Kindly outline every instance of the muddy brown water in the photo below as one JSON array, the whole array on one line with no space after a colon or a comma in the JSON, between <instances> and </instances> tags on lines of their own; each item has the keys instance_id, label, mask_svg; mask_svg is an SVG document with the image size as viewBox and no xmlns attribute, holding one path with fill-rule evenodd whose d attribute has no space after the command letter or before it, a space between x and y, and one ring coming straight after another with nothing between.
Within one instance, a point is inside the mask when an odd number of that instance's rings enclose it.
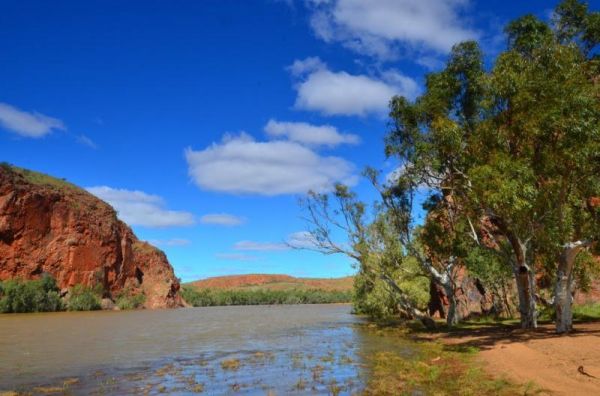
<instances>
[{"instance_id":1,"label":"muddy brown water","mask_svg":"<svg viewBox=\"0 0 600 396\"><path fill-rule=\"evenodd\" d=\"M396 350L409 358L412 352L410 345L367 331L362 319L351 314L350 305L290 305L286 306L244 306L110 312L106 311L0 315L0 391L23 391L37 393L101 394L106 395L137 394L190 394L202 392L206 394L353 394L363 389L369 374L365 357L378 351Z\"/></svg>"}]
</instances>

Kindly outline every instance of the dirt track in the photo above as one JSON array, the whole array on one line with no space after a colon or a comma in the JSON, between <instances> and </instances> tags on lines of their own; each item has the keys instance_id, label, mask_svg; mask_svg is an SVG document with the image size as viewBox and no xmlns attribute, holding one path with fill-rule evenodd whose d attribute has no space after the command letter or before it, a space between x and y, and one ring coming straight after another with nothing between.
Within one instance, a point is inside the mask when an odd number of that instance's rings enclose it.
<instances>
[{"instance_id":1,"label":"dirt track","mask_svg":"<svg viewBox=\"0 0 600 396\"><path fill-rule=\"evenodd\" d=\"M505 375L507 379L522 383L532 381L545 390L542 394L555 395L600 395L600 321L595 323L577 324L574 333L564 336L555 335L553 326L545 325L533 332L525 332L516 328L492 326L474 330L467 330L442 336L442 341L452 344L478 346L481 350L479 356L488 372L497 377Z\"/></svg>"}]
</instances>

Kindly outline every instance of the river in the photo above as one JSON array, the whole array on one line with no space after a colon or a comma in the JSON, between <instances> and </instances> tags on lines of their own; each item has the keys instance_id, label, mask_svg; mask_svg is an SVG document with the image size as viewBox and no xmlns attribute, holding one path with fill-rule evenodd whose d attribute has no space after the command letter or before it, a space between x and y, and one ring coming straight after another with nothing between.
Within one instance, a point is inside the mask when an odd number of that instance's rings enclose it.
<instances>
[{"instance_id":1,"label":"river","mask_svg":"<svg viewBox=\"0 0 600 396\"><path fill-rule=\"evenodd\" d=\"M351 315L349 305L287 305L283 306L248 306L126 311L72 312L0 315L0 391L24 391L42 394L61 391L71 394L121 395L126 394L257 394L261 395L302 394L355 394L363 389L370 373L366 357L378 351L394 350L407 357L412 353L410 346L369 330L361 318Z\"/></svg>"}]
</instances>

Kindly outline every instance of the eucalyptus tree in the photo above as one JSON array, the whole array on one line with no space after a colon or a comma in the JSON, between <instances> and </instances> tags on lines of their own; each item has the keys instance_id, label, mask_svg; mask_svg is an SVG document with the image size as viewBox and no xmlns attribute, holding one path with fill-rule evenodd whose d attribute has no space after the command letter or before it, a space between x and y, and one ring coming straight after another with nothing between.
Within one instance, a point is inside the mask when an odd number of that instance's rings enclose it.
<instances>
[{"instance_id":1,"label":"eucalyptus tree","mask_svg":"<svg viewBox=\"0 0 600 396\"><path fill-rule=\"evenodd\" d=\"M485 140L494 154L494 161L509 171L505 176L513 176L512 181L503 183L507 187L516 180L521 191L530 198L518 205L525 209L517 218L527 218L531 230L528 236L541 257L547 257L556 264L550 267L556 270L557 280L554 292L558 332L568 332L572 326L572 305L573 273L578 253L587 248L597 239L598 211L589 201L600 195L600 88L598 84L600 65L593 52L600 39L599 13L589 13L586 3L568 0L560 3L555 12L555 32L531 15L521 18L507 26L510 48L497 61L490 80L490 95L491 121L482 128L489 137ZM482 172L481 177L489 177L490 173Z\"/></svg>"},{"instance_id":2,"label":"eucalyptus tree","mask_svg":"<svg viewBox=\"0 0 600 396\"><path fill-rule=\"evenodd\" d=\"M406 246L436 282L443 286L450 304L447 320L449 324L455 324L458 319L456 315L455 283L456 269L464 255L459 248L469 234L461 231L467 223L467 206L464 198L471 187L467 175L474 162L473 148L468 143L476 132L481 116L484 91L483 55L476 43L471 41L456 45L453 49L446 67L443 71L426 76L426 92L412 103L403 97L394 97L390 103L391 111L392 129L386 138L386 155L397 157L402 165L394 184L382 191L383 202L400 218L410 215L412 208L396 205L397 201L402 202L413 201L416 195L429 194L434 205L429 208L430 212L420 239L423 250L417 249L413 240L417 227L415 221L405 221L398 231ZM444 229L436 231L438 235L434 235L436 221L445 223Z\"/></svg>"},{"instance_id":3,"label":"eucalyptus tree","mask_svg":"<svg viewBox=\"0 0 600 396\"><path fill-rule=\"evenodd\" d=\"M531 15L520 18L507 26L509 48L499 56L490 72L484 71L481 51L475 41L455 45L445 70L426 76L426 92L413 102L401 97L392 98L391 105L392 129L387 138L386 153L399 158L404 170L399 182L404 188L395 190L403 195L412 194L423 185L443 198L441 202L452 200L454 216L463 224L468 224L472 240L481 248L491 251L511 266L517 286L522 328L537 327L536 288L536 257L558 246L564 247L561 262L571 262L577 252L588 244L582 235L591 235L593 216L582 215L583 201L600 193L596 191L598 170L598 60L593 56L599 35L598 17L578 1L565 1L558 6L555 15L556 31ZM563 313L564 298L557 298L557 308ZM572 265L563 264L559 274L568 273Z\"/></svg>"}]
</instances>

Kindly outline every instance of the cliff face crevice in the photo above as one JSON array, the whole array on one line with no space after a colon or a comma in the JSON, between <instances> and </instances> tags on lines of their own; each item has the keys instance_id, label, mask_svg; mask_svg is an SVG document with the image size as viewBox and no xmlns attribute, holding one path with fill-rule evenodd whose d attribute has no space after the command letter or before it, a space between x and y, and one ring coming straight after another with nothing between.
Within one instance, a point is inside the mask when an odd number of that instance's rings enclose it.
<instances>
[{"instance_id":1,"label":"cliff face crevice","mask_svg":"<svg viewBox=\"0 0 600 396\"><path fill-rule=\"evenodd\" d=\"M30 279L37 278L43 273L49 273L55 278L60 288L69 288L79 283L89 286L102 283L106 296L114 298L125 290L133 294L144 293L146 297L145 307L149 308L180 307L182 302L179 292L180 285L164 253L145 242L139 241L130 228L118 219L113 208L86 191L64 181L34 172L4 165L0 169L0 280L13 278Z\"/></svg>"}]
</instances>

